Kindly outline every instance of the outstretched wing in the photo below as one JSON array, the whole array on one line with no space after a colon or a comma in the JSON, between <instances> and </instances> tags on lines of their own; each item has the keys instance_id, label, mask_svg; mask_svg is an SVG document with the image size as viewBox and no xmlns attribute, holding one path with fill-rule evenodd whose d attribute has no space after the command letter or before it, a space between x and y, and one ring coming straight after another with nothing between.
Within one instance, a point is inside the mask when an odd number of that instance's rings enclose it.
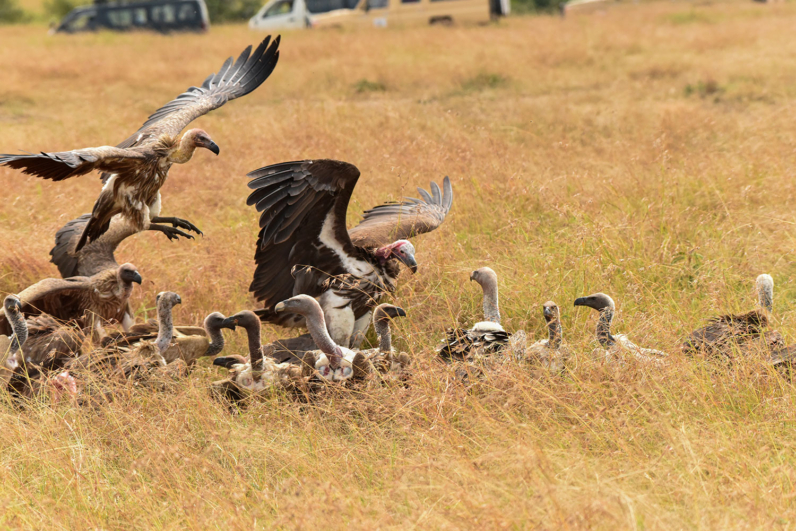
<instances>
[{"instance_id":1,"label":"outstretched wing","mask_svg":"<svg viewBox=\"0 0 796 531\"><path fill-rule=\"evenodd\" d=\"M229 101L249 94L262 84L271 74L280 58L278 49L281 37L277 36L272 42L269 34L252 54L252 46L247 47L233 64L232 56L226 60L218 72L207 77L201 87L191 87L185 92L153 113L138 131L119 145L119 147L129 147L141 144L145 140L158 137L163 134L175 137L193 120L223 105Z\"/></svg>"},{"instance_id":2,"label":"outstretched wing","mask_svg":"<svg viewBox=\"0 0 796 531\"><path fill-rule=\"evenodd\" d=\"M82 300L87 291L91 289L90 277L73 277L66 279L58 279L50 278L42 280L20 292L17 296L20 300L22 313L26 316L33 316L45 313L59 320L77 319L82 317L80 310ZM9 334L11 330L3 309L0 307L0 333Z\"/></svg>"},{"instance_id":3,"label":"outstretched wing","mask_svg":"<svg viewBox=\"0 0 796 531\"><path fill-rule=\"evenodd\" d=\"M352 228L349 232L350 237L354 245L369 248L387 245L397 240L410 238L416 235L432 231L442 224L451 208L453 200L452 186L449 178L445 177L443 181L443 194L436 183L431 182L431 194L418 187L418 191L422 199L406 198L399 202L390 202L376 207L364 213L364 218L360 224Z\"/></svg>"},{"instance_id":4,"label":"outstretched wing","mask_svg":"<svg viewBox=\"0 0 796 531\"><path fill-rule=\"evenodd\" d=\"M77 218L66 223L67 224L57 231L55 238L55 246L50 250L51 262L57 266L62 277L66 278L78 275L79 261L77 256L72 252L84 229L91 217L91 214L85 214Z\"/></svg>"},{"instance_id":5,"label":"outstretched wing","mask_svg":"<svg viewBox=\"0 0 796 531\"><path fill-rule=\"evenodd\" d=\"M289 326L287 322L293 316L277 315L270 311L276 303L300 293L316 296L322 292L320 285L326 276L347 273L340 256L357 257L359 252L352 244L345 226L346 209L360 173L356 167L348 163L331 160L306 160L272 165L251 172L249 186L253 190L246 202L261 213L259 224L261 228L255 253L256 269L250 289L258 300L263 301L267 315L260 313L262 319ZM311 267L303 269L297 279L292 276L292 269L298 265Z\"/></svg>"},{"instance_id":6,"label":"outstretched wing","mask_svg":"<svg viewBox=\"0 0 796 531\"><path fill-rule=\"evenodd\" d=\"M24 173L55 181L60 181L73 177L83 175L95 170L110 173L117 173L129 169L142 160L147 159L145 155L134 150L108 146L103 146L63 152L17 155L7 154L0 155L0 164L20 170Z\"/></svg>"}]
</instances>

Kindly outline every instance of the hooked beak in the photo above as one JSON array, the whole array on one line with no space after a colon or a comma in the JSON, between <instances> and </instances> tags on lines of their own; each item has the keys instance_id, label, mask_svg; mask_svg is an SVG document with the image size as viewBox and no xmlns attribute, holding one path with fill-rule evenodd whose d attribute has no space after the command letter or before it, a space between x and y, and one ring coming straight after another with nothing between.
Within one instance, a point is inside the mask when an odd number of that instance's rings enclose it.
<instances>
[{"instance_id":1,"label":"hooked beak","mask_svg":"<svg viewBox=\"0 0 796 531\"><path fill-rule=\"evenodd\" d=\"M182 302L181 297L178 295L176 295L176 299L175 304L181 304Z\"/></svg>"},{"instance_id":2,"label":"hooked beak","mask_svg":"<svg viewBox=\"0 0 796 531\"><path fill-rule=\"evenodd\" d=\"M211 140L207 143L202 145L204 147L212 152L218 156L220 153L220 149L218 145L214 142Z\"/></svg>"},{"instance_id":3,"label":"hooked beak","mask_svg":"<svg viewBox=\"0 0 796 531\"><path fill-rule=\"evenodd\" d=\"M286 310L286 304L285 306L284 302L280 302L274 308L274 310L277 314Z\"/></svg>"},{"instance_id":4,"label":"hooked beak","mask_svg":"<svg viewBox=\"0 0 796 531\"><path fill-rule=\"evenodd\" d=\"M232 330L236 330L236 326L238 325L238 321L237 318L233 317L228 317L223 320L220 326L222 329L224 328Z\"/></svg>"},{"instance_id":5,"label":"hooked beak","mask_svg":"<svg viewBox=\"0 0 796 531\"><path fill-rule=\"evenodd\" d=\"M543 312L544 316L547 317L551 317L553 316L553 312L552 308L546 307L544 307ZM576 299L576 304L574 305L577 305L577 301Z\"/></svg>"},{"instance_id":6,"label":"hooked beak","mask_svg":"<svg viewBox=\"0 0 796 531\"><path fill-rule=\"evenodd\" d=\"M406 265L410 269L413 274L417 272L418 265L415 259L414 255L408 254L402 257L400 256L398 257L400 261Z\"/></svg>"},{"instance_id":7,"label":"hooked beak","mask_svg":"<svg viewBox=\"0 0 796 531\"><path fill-rule=\"evenodd\" d=\"M138 283L140 286L142 283L142 278L139 272L134 270L132 278L132 282Z\"/></svg>"},{"instance_id":8,"label":"hooked beak","mask_svg":"<svg viewBox=\"0 0 796 531\"><path fill-rule=\"evenodd\" d=\"M587 297L578 297L574 302L574 306L588 306Z\"/></svg>"},{"instance_id":9,"label":"hooked beak","mask_svg":"<svg viewBox=\"0 0 796 531\"><path fill-rule=\"evenodd\" d=\"M403 308L397 307L395 310L397 316L402 317L406 317L406 312Z\"/></svg>"}]
</instances>

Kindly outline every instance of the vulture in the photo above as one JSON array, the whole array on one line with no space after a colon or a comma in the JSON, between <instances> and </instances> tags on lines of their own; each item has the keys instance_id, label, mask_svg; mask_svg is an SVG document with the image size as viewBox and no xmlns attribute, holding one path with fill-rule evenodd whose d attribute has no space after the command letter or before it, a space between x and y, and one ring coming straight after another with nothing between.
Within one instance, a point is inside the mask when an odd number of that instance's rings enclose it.
<instances>
[{"instance_id":1,"label":"vulture","mask_svg":"<svg viewBox=\"0 0 796 531\"><path fill-rule=\"evenodd\" d=\"M543 304L543 313L548 330L548 338L538 341L527 347L523 346L518 353L513 345L512 348L521 358L541 366L550 371L556 373L563 371L569 354L569 350L564 341L559 308L555 302L549 300ZM512 340L521 333L518 332L512 335Z\"/></svg>"},{"instance_id":2,"label":"vulture","mask_svg":"<svg viewBox=\"0 0 796 531\"><path fill-rule=\"evenodd\" d=\"M246 203L260 211L260 230L255 254L256 268L250 290L265 306L256 312L263 321L288 327L306 327L304 315L289 311L276 312L276 304L301 293L317 299L323 311L331 338L340 346L358 348L370 323L372 310L385 293L394 291L402 262L414 273L417 269L414 246L405 238L432 231L442 224L452 205L453 195L450 181L446 176L443 182L444 194L433 181L430 193L418 188L422 199L409 198L380 205L365 212L361 223L349 230L345 224L349 202L360 175L359 169L349 163L331 160L306 160L271 165L249 173L251 193Z\"/></svg>"},{"instance_id":3,"label":"vulture","mask_svg":"<svg viewBox=\"0 0 796 531\"><path fill-rule=\"evenodd\" d=\"M484 321L479 322L469 329L457 328L448 330L445 342L438 350L439 355L444 361L461 360L470 360L477 356L481 356L500 352L508 346L510 337L501 325L498 298L498 284L496 272L488 267L484 267L470 273L470 281L476 281L483 289L483 301Z\"/></svg>"},{"instance_id":4,"label":"vulture","mask_svg":"<svg viewBox=\"0 0 796 531\"><path fill-rule=\"evenodd\" d=\"M183 129L195 119L223 105L228 101L249 94L265 81L276 66L279 56L279 36L271 44L269 35L253 53L249 45L233 63L231 56L222 66L218 73L207 77L201 87L192 87L152 114L138 131L115 147L107 146L78 149L71 151L16 155L0 155L0 164L46 179L59 181L86 174L95 170L102 172L104 185L75 249L77 253L88 243L97 239L109 229L113 217L120 213L138 232L147 229L148 223L168 222L168 218L160 218L161 203L160 192L172 164L183 164L188 162L197 148L205 148L218 155L221 150L205 131L192 128L180 136Z\"/></svg>"},{"instance_id":5,"label":"vulture","mask_svg":"<svg viewBox=\"0 0 796 531\"><path fill-rule=\"evenodd\" d=\"M610 327L615 313L615 303L611 297L603 293L596 293L588 296L577 298L574 302L574 306L587 306L599 312L599 318L596 328L596 337L602 348L596 351L604 355L607 361L612 361L617 357L621 359L627 352L637 360L645 362L662 363L667 354L661 351L637 346L629 340L627 336L622 334L612 335Z\"/></svg>"},{"instance_id":6,"label":"vulture","mask_svg":"<svg viewBox=\"0 0 796 531\"><path fill-rule=\"evenodd\" d=\"M142 380L159 371L168 374L167 363L164 355L172 344L174 333L171 314L173 306L182 303L178 294L171 292L162 292L157 295L157 308L159 329L156 338L151 338L113 342L105 347L83 355L69 362L65 368L78 375L97 374L102 377L120 380ZM184 363L178 361L175 365L178 372L182 372L179 367L184 367Z\"/></svg>"},{"instance_id":7,"label":"vulture","mask_svg":"<svg viewBox=\"0 0 796 531\"><path fill-rule=\"evenodd\" d=\"M288 312L300 315L304 318L308 329L314 340L318 350L306 352L302 362L314 368L318 375L324 380L342 382L361 379L371 372L371 368L366 356L361 352L340 346L335 342L328 332L321 306L315 298L302 294L280 302L273 308L277 313Z\"/></svg>"},{"instance_id":8,"label":"vulture","mask_svg":"<svg viewBox=\"0 0 796 531\"><path fill-rule=\"evenodd\" d=\"M169 345L162 354L167 365L179 359L188 367L192 367L200 357L212 357L221 353L226 345L221 329L230 327L225 320L225 316L218 312L213 312L206 317L202 327L192 326L173 326L171 308L167 307L158 313L158 320L132 326L128 332L114 338L113 343L117 345L131 344L136 342L156 339L160 333L161 329L171 329L171 340ZM178 296L177 304L182 303Z\"/></svg>"},{"instance_id":9,"label":"vulture","mask_svg":"<svg viewBox=\"0 0 796 531\"><path fill-rule=\"evenodd\" d=\"M19 351L27 340L28 332L25 318L22 309L22 304L19 298L13 295L9 295L4 298L3 309L10 328L10 334L5 336L5 332L0 333L0 388L5 389L7 387L12 375L19 366Z\"/></svg>"},{"instance_id":10,"label":"vulture","mask_svg":"<svg viewBox=\"0 0 796 531\"><path fill-rule=\"evenodd\" d=\"M257 315L247 309L227 318L224 326L234 330L238 325L246 329L248 341L248 359L238 354L215 358L214 365L226 368L230 371L228 378L213 383L211 388L217 396L226 397L236 403L253 394L259 394L277 387L290 391L306 390L306 384L312 374L314 367L310 365L300 365L287 362L279 363L263 355L263 347L261 343L261 324Z\"/></svg>"},{"instance_id":11,"label":"vulture","mask_svg":"<svg viewBox=\"0 0 796 531\"><path fill-rule=\"evenodd\" d=\"M737 315L730 314L716 317L705 326L691 333L683 342L682 349L685 354L701 354L707 357L723 359L729 358L736 347L743 355L762 350L767 352L780 351L786 346L784 340L778 331L766 331L769 321L769 316L773 309L773 278L767 274L760 274L756 280L759 308L743 314Z\"/></svg>"},{"instance_id":12,"label":"vulture","mask_svg":"<svg viewBox=\"0 0 796 531\"><path fill-rule=\"evenodd\" d=\"M133 283L141 284L142 278L134 265L127 263L115 268L107 269L89 277L74 277L63 279L44 279L20 292L17 296L21 302L21 310L26 317L38 315L45 313L60 321L78 320L87 325L85 320L93 314L104 320L114 320L120 322L126 330L132 325L128 304L133 288ZM0 310L0 333L10 334L11 328L5 313ZM102 324L96 323L100 330Z\"/></svg>"},{"instance_id":13,"label":"vulture","mask_svg":"<svg viewBox=\"0 0 796 531\"><path fill-rule=\"evenodd\" d=\"M120 214L114 216L111 220L108 230L98 238L85 246L76 253L72 252L91 218L91 214L85 214L75 219L70 221L56 233L54 246L50 252L51 262L57 266L62 277L66 278L76 276L90 276L109 268L115 268L119 266L114 255L116 249L122 241L139 232ZM150 223L146 229L164 233L171 240L181 237L194 239L192 235L182 231L178 227L193 231L201 235L200 230L188 222L177 218L161 218L172 224L172 226Z\"/></svg>"},{"instance_id":14,"label":"vulture","mask_svg":"<svg viewBox=\"0 0 796 531\"><path fill-rule=\"evenodd\" d=\"M370 349L363 351L376 372L383 374L390 372L403 372L410 364L410 358L405 352L396 353L391 342L391 320L400 317L406 317L405 309L388 304L381 304L373 311L373 325L379 340L379 344L377 348Z\"/></svg>"}]
</instances>

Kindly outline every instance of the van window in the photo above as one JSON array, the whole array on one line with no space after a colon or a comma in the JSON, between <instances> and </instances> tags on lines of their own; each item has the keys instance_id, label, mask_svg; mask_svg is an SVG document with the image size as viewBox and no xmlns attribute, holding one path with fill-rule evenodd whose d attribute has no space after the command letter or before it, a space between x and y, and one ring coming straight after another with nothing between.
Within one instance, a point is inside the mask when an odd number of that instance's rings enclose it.
<instances>
[{"instance_id":1,"label":"van window","mask_svg":"<svg viewBox=\"0 0 796 531\"><path fill-rule=\"evenodd\" d=\"M91 29L96 19L96 13L92 11L79 14L65 25L68 32L69 31L83 31L81 30Z\"/></svg>"},{"instance_id":2,"label":"van window","mask_svg":"<svg viewBox=\"0 0 796 531\"><path fill-rule=\"evenodd\" d=\"M293 0L283 0L272 5L264 14L263 17L264 18L288 14L292 12L293 8Z\"/></svg>"},{"instance_id":3,"label":"van window","mask_svg":"<svg viewBox=\"0 0 796 531\"><path fill-rule=\"evenodd\" d=\"M371 9L376 9L387 8L389 4L389 0L367 0L368 2L368 8Z\"/></svg>"},{"instance_id":4,"label":"van window","mask_svg":"<svg viewBox=\"0 0 796 531\"><path fill-rule=\"evenodd\" d=\"M359 2L359 0L306 0L307 10L313 14L325 13L333 10L344 9L355 9Z\"/></svg>"},{"instance_id":5,"label":"van window","mask_svg":"<svg viewBox=\"0 0 796 531\"><path fill-rule=\"evenodd\" d=\"M176 11L174 6L169 4L153 7L151 11L152 20L156 22L167 24L171 24L175 22L176 18Z\"/></svg>"},{"instance_id":6,"label":"van window","mask_svg":"<svg viewBox=\"0 0 796 531\"><path fill-rule=\"evenodd\" d=\"M179 8L178 15L177 17L179 21L189 21L193 20L196 16L196 9L194 4L182 4Z\"/></svg>"},{"instance_id":7,"label":"van window","mask_svg":"<svg viewBox=\"0 0 796 531\"><path fill-rule=\"evenodd\" d=\"M124 29L129 28L132 24L132 11L129 9L114 9L107 12L107 17L112 27L116 29Z\"/></svg>"}]
</instances>

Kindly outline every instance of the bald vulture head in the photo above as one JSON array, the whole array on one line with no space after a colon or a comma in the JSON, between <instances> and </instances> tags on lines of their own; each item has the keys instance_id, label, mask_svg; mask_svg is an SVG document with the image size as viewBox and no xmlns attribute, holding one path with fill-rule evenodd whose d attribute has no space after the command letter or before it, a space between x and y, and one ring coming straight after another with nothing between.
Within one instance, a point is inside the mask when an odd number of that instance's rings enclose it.
<instances>
[{"instance_id":1,"label":"bald vulture head","mask_svg":"<svg viewBox=\"0 0 796 531\"><path fill-rule=\"evenodd\" d=\"M383 263L393 258L397 259L405 265L414 273L417 271L418 267L415 257L415 249L412 243L407 240L398 240L398 241L378 249L374 253L380 260Z\"/></svg>"},{"instance_id":2,"label":"bald vulture head","mask_svg":"<svg viewBox=\"0 0 796 531\"><path fill-rule=\"evenodd\" d=\"M758 293L758 298L760 306L764 308L769 312L773 312L773 296L774 282L771 276L767 274L760 274L756 280L756 286Z\"/></svg>"},{"instance_id":3,"label":"bald vulture head","mask_svg":"<svg viewBox=\"0 0 796 531\"><path fill-rule=\"evenodd\" d=\"M182 143L190 143L190 146L194 148L205 148L217 155L220 155L220 148L203 129L194 128L186 132L183 136Z\"/></svg>"},{"instance_id":4,"label":"bald vulture head","mask_svg":"<svg viewBox=\"0 0 796 531\"><path fill-rule=\"evenodd\" d=\"M404 317L407 315L405 310L399 307L385 303L380 305L374 310L373 319L374 324L377 323L389 323L389 321L398 317Z\"/></svg>"},{"instance_id":5,"label":"bald vulture head","mask_svg":"<svg viewBox=\"0 0 796 531\"><path fill-rule=\"evenodd\" d=\"M586 306L594 309L598 311L602 311L606 309L615 310L615 304L612 298L606 294L602 293L596 293L588 296L577 298L574 302L574 306Z\"/></svg>"},{"instance_id":6,"label":"bald vulture head","mask_svg":"<svg viewBox=\"0 0 796 531\"><path fill-rule=\"evenodd\" d=\"M227 328L235 331L237 326L240 326L247 330L256 327L259 331L260 327L260 320L254 312L247 310L245 310L224 319L220 313L216 312L222 319L222 323L218 328ZM214 313L207 317L209 319Z\"/></svg>"},{"instance_id":7,"label":"bald vulture head","mask_svg":"<svg viewBox=\"0 0 796 531\"><path fill-rule=\"evenodd\" d=\"M551 301L548 301L543 304L543 312L546 323L550 323L553 321L559 321L559 309L555 302Z\"/></svg>"}]
</instances>

